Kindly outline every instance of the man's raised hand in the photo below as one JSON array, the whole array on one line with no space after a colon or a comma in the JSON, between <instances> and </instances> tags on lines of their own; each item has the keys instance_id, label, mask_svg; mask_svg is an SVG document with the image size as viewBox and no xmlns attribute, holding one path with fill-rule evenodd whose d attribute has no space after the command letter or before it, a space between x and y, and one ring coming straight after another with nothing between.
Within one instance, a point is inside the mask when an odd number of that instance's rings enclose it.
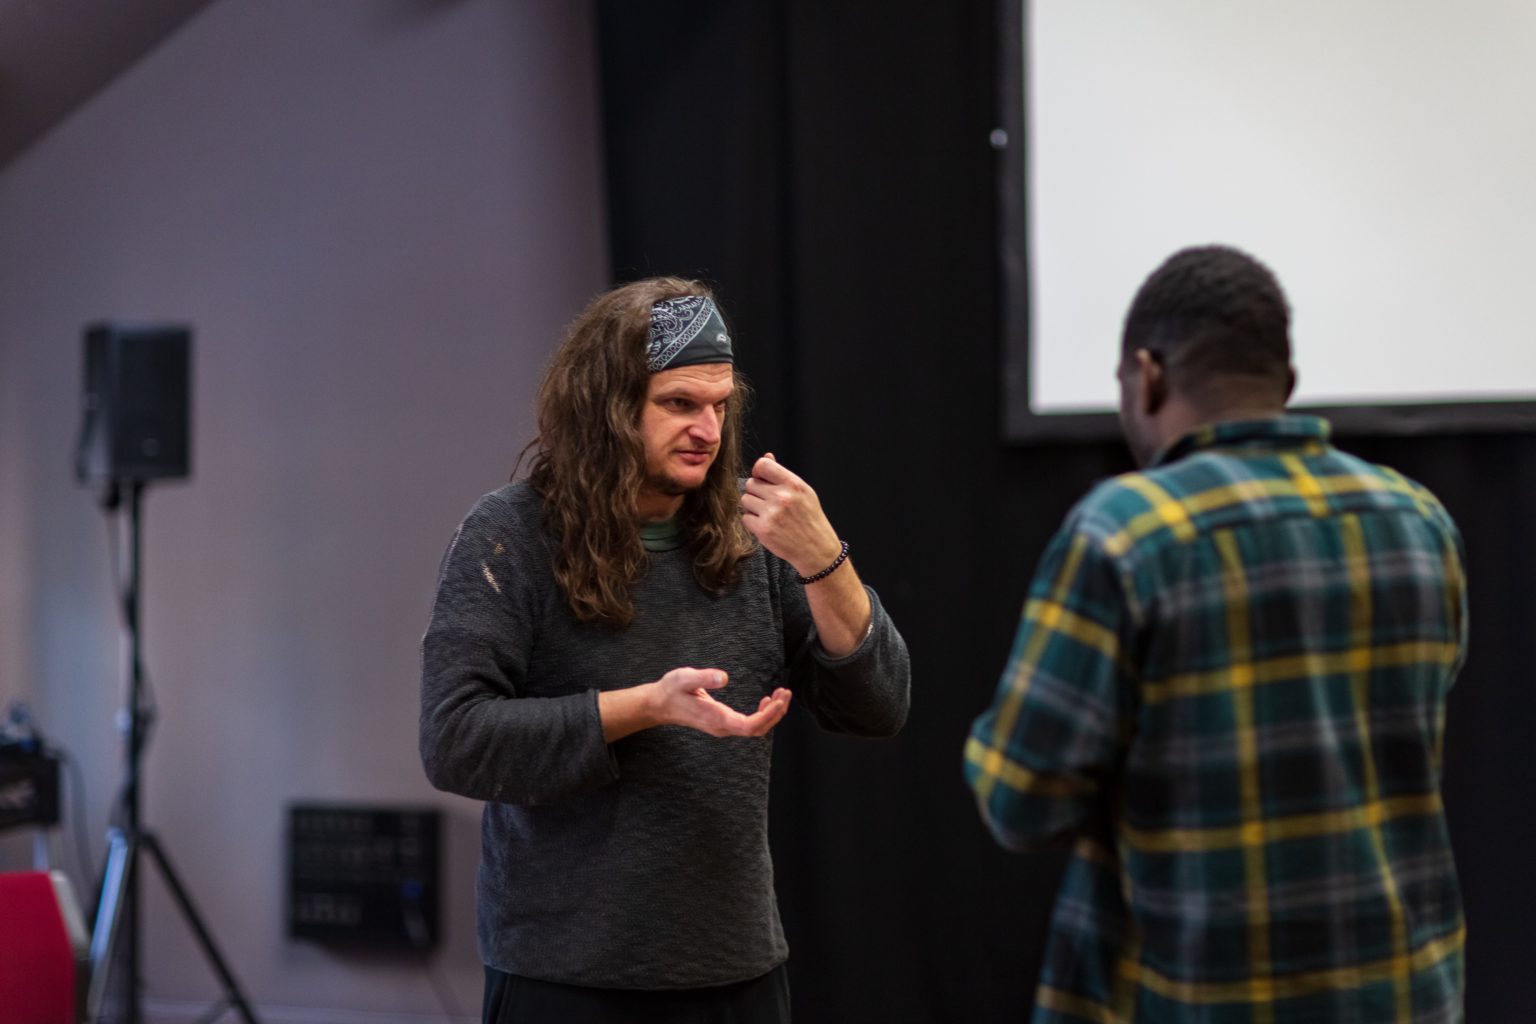
<instances>
[{"instance_id":1,"label":"man's raised hand","mask_svg":"<svg viewBox=\"0 0 1536 1024\"><path fill-rule=\"evenodd\" d=\"M808 576L830 565L841 551L841 542L822 510L815 491L801 478L778 462L770 452L755 462L741 500L744 527L769 551L792 566L803 576Z\"/></svg>"}]
</instances>

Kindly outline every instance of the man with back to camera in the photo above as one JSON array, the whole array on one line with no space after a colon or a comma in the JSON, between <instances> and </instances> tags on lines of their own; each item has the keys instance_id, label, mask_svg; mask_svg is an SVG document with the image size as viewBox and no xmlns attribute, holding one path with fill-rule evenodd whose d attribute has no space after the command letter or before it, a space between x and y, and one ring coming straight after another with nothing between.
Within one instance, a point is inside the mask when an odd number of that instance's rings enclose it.
<instances>
[{"instance_id":1,"label":"man with back to camera","mask_svg":"<svg viewBox=\"0 0 1536 1024\"><path fill-rule=\"evenodd\" d=\"M905 644L872 591L864 587L811 487L768 454L755 463L743 487L739 446L745 385L735 373L731 340L709 291L695 282L661 277L619 287L595 299L569 329L539 385L531 475L481 498L461 525L445 557L423 650L421 753L428 778L438 788L485 801L477 895L478 937L486 975L485 1022L687 1021L754 1024L789 1020L785 943L775 901L766 831L771 732L795 697L827 729L876 737L895 734L908 712L909 667Z\"/></svg>"},{"instance_id":2,"label":"man with back to camera","mask_svg":"<svg viewBox=\"0 0 1536 1024\"><path fill-rule=\"evenodd\" d=\"M1283 412L1293 387L1287 302L1269 269L1232 248L1200 247L1173 254L1140 288L1125 319L1119 373L1122 429L1142 470L1101 483L1070 513L1040 562L993 706L975 721L965 753L965 772L995 838L1013 850L1068 837L1076 841L1057 899L1033 1017L1036 1024L1143 1021L1242 1024L1316 1022L1439 1024L1462 1020L1464 922L1439 789L1445 698L1465 655L1466 608L1460 537L1443 507L1420 485L1332 448L1325 421Z\"/></svg>"}]
</instances>

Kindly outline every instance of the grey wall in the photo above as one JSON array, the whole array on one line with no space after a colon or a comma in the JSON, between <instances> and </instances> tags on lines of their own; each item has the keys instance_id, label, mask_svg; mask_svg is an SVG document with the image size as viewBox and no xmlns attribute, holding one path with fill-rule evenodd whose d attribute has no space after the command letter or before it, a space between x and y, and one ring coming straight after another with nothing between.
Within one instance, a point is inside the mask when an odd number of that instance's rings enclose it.
<instances>
[{"instance_id":1,"label":"grey wall","mask_svg":"<svg viewBox=\"0 0 1536 1024\"><path fill-rule=\"evenodd\" d=\"M121 743L114 729L124 678L104 516L70 474L78 411L81 325L94 318L175 319L194 323L194 477L150 488L145 501L145 651L160 714L146 761L145 817L165 843L248 992L272 1021L425 1019L440 1007L425 971L413 960L342 956L283 937L283 809L296 799L434 804L447 812L446 935L436 966L464 1010L477 1010L480 982L471 921L477 806L430 790L416 756L417 653L440 553L472 499L502 482L531 427L528 397L560 325L602 284L606 268L589 5L547 0L219 0L0 174L0 702L22 697L82 768L89 857L100 858L108 804L121 777ZM157 1020L192 1019L217 987L157 881L148 882L146 999ZM0 836L0 869L29 864L28 836ZM70 838L54 841L54 858L89 893Z\"/></svg>"}]
</instances>

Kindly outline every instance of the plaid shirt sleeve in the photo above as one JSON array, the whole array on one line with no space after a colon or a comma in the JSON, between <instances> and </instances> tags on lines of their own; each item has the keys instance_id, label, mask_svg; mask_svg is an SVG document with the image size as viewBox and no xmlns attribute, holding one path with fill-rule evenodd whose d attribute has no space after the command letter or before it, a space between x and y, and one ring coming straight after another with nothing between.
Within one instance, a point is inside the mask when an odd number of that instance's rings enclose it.
<instances>
[{"instance_id":1,"label":"plaid shirt sleeve","mask_svg":"<svg viewBox=\"0 0 1536 1024\"><path fill-rule=\"evenodd\" d=\"M1104 787L1120 762L1134 714L1135 686L1127 656L1131 647L1132 611L1116 565L1072 517L1050 544L1034 577L1011 652L992 705L974 723L965 749L964 768L985 820L999 843L1015 851L1042 845L1083 830L1097 819Z\"/></svg>"}]
</instances>

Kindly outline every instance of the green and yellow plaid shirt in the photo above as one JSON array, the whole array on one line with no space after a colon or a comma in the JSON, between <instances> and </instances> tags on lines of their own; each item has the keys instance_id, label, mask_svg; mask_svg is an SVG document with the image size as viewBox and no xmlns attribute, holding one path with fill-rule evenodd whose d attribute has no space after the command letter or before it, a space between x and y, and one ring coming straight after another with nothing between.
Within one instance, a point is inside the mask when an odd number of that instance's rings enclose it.
<instances>
[{"instance_id":1,"label":"green and yellow plaid shirt","mask_svg":"<svg viewBox=\"0 0 1536 1024\"><path fill-rule=\"evenodd\" d=\"M1464 923L1439 787L1445 700L1465 651L1466 609L1459 533L1440 503L1417 483L1333 449L1323 420L1290 417L1209 427L1173 445L1151 468L1102 483L1074 509L1042 558L994 704L975 723L964 755L967 776L993 834L1011 849L1077 837L1053 914L1051 939L1036 997L1035 1023L1126 1022L1445 1024L1462 1020Z\"/></svg>"}]
</instances>

